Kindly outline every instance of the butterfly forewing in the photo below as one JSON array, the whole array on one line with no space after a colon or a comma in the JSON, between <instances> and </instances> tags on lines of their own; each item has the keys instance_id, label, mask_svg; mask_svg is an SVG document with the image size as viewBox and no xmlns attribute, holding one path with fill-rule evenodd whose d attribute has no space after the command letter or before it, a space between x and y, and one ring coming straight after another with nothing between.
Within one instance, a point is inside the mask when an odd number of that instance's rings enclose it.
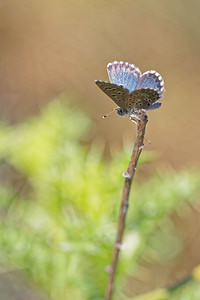
<instances>
[{"instance_id":1,"label":"butterfly forewing","mask_svg":"<svg viewBox=\"0 0 200 300\"><path fill-rule=\"evenodd\" d=\"M160 98L158 92L154 90L148 89L139 89L141 90L136 90L131 93L125 102L125 107L130 110L131 109L135 110L142 109L151 109L152 104L158 100Z\"/></svg>"},{"instance_id":2,"label":"butterfly forewing","mask_svg":"<svg viewBox=\"0 0 200 300\"><path fill-rule=\"evenodd\" d=\"M95 81L96 83L102 91L110 97L119 107L124 108L125 108L125 103L129 96L129 91L121 86L115 85L117 84L112 84L108 82L102 81Z\"/></svg>"},{"instance_id":3,"label":"butterfly forewing","mask_svg":"<svg viewBox=\"0 0 200 300\"><path fill-rule=\"evenodd\" d=\"M134 89L135 90L138 83L139 77L140 79L141 74L140 70L134 65L127 62L121 62L123 61L117 62L119 61L115 61L113 62L108 64L107 67L108 75L111 83L115 84L119 86L121 85L131 93Z\"/></svg>"}]
</instances>

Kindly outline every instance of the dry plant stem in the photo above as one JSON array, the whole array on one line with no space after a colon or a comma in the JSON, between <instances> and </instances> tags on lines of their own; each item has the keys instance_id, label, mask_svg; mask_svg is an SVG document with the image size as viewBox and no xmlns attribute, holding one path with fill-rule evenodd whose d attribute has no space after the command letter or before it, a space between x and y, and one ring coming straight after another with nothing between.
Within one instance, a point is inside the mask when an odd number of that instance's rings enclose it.
<instances>
[{"instance_id":1,"label":"dry plant stem","mask_svg":"<svg viewBox=\"0 0 200 300\"><path fill-rule=\"evenodd\" d=\"M109 268L109 275L106 294L106 300L111 300L112 296L116 271L120 250L122 246L122 239L125 226L125 221L127 213L128 207L129 198L130 190L133 178L135 173L138 160L144 144L143 144L146 126L148 119L147 115L145 111L141 110L139 114L139 117L137 121L137 130L136 135L135 142L131 158L127 170L123 175L125 177L125 181L123 191L120 210L120 213L118 221L118 225L117 236L112 258L111 266Z\"/></svg>"}]
</instances>

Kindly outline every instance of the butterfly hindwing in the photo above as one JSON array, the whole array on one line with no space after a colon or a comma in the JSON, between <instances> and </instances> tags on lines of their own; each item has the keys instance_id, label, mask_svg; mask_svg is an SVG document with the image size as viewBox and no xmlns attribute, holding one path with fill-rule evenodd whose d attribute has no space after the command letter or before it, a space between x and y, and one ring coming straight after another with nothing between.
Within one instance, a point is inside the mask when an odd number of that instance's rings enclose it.
<instances>
[{"instance_id":1,"label":"butterfly hindwing","mask_svg":"<svg viewBox=\"0 0 200 300\"><path fill-rule=\"evenodd\" d=\"M131 93L127 99L125 103L125 107L130 110L131 109L135 110L142 109L151 109L152 104L157 101L160 97L157 91L150 89L139 89L141 90L136 90Z\"/></svg>"},{"instance_id":2,"label":"butterfly hindwing","mask_svg":"<svg viewBox=\"0 0 200 300\"><path fill-rule=\"evenodd\" d=\"M152 110L157 109L161 107L162 103L158 101L154 102L148 109L148 110Z\"/></svg>"},{"instance_id":3,"label":"butterfly hindwing","mask_svg":"<svg viewBox=\"0 0 200 300\"><path fill-rule=\"evenodd\" d=\"M122 87L123 86L118 86L118 85L103 81L97 81L99 80L95 81L95 82L103 92L109 96L119 107L124 108L125 108L125 104L126 100L127 99L129 94L128 90Z\"/></svg>"},{"instance_id":4,"label":"butterfly hindwing","mask_svg":"<svg viewBox=\"0 0 200 300\"><path fill-rule=\"evenodd\" d=\"M141 89L149 89L157 91L159 95L159 97L162 97L164 92L164 81L162 77L158 72L152 70L144 73L142 75L139 79L138 84L136 89L138 90Z\"/></svg>"}]
</instances>

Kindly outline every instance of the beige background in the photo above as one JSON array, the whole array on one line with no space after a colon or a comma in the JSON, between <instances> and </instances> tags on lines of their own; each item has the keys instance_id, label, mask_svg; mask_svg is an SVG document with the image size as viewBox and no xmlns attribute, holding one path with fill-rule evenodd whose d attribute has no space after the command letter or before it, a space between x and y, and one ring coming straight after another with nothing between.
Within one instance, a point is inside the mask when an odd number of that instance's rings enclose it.
<instances>
[{"instance_id":1,"label":"beige background","mask_svg":"<svg viewBox=\"0 0 200 300\"><path fill-rule=\"evenodd\" d=\"M165 81L166 92L161 109L149 113L149 120L147 136L153 144L147 149L158 151L161 160L168 161L174 168L192 164L200 165L199 155L200 151L199 130L200 121L199 110L200 106L199 93L200 78L199 74L200 68L199 52L200 44L200 1L181 0L171 1L167 0L137 1L128 0L122 1L78 1L60 0L54 1L8 0L0 2L0 117L14 122L22 120L26 116L39 111L44 103L63 92L68 93L68 98L72 105L85 111L94 121L94 138L99 137L112 145L119 146L124 138L131 140L135 131L134 125L130 123L128 119L113 114L110 118L102 121L101 116L110 111L116 105L93 84L95 79L107 80L106 63L115 60L120 60L132 62L143 71L154 69L162 75Z\"/></svg>"}]
</instances>

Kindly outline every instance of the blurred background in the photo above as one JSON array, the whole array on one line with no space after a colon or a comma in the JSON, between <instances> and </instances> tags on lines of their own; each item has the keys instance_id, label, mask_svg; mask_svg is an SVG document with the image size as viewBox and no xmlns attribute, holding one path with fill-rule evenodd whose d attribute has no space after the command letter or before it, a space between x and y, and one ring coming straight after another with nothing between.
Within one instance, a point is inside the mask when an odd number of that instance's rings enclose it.
<instances>
[{"instance_id":1,"label":"blurred background","mask_svg":"<svg viewBox=\"0 0 200 300\"><path fill-rule=\"evenodd\" d=\"M104 120L100 118L116 106L94 83L95 79L108 80L106 68L107 63L116 60L128 61L139 67L142 72L153 69L160 73L164 79L166 92L160 109L150 112L146 136L153 143L145 148L144 155L136 180L141 187L137 187L132 196L138 205L135 212L130 213L128 229L132 241L137 241L132 256L127 256L119 272L119 282L124 281L123 288L118 291L120 300L130 298L161 286L167 286L186 276L200 261L199 244L199 171L200 165L199 112L200 104L198 95L200 80L199 74L200 68L199 52L200 48L200 2L196 0L159 1L139 0L110 1L26 0L0 1L0 86L1 152L0 178L1 184L2 258L0 263L3 273L25 268L25 275L34 286L33 300L44 294L45 299L68 299L67 295L79 299L102 299L107 275L103 270L109 261L114 240L122 185L121 173L126 169L131 150L127 144L133 144L136 126L126 118L120 118L116 113ZM88 267L80 271L80 266L70 251L76 249L79 260L88 245ZM196 286L187 293L198 300L200 291L194 296L198 289ZM86 243L86 239L97 242L99 251ZM91 284L95 268L102 275ZM56 258L55 265L63 266L62 270L50 266L55 254ZM151 203L147 196L153 193L155 201ZM39 246L31 257L33 244ZM15 299L16 291L6 299ZM64 240L76 241L73 246ZM81 236L84 246L77 243ZM128 265L130 269L128 275L124 275ZM110 185L106 176L109 168ZM101 203L104 198L111 204ZM112 237L104 236L106 230ZM172 299L184 299L179 295ZM38 288L40 296L34 294ZM67 257L67 250L73 257ZM69 224L65 224L67 215ZM134 211L134 204L129 208ZM90 221L90 227L85 226Z\"/></svg>"},{"instance_id":2,"label":"blurred background","mask_svg":"<svg viewBox=\"0 0 200 300\"><path fill-rule=\"evenodd\" d=\"M121 60L133 63L140 68L142 72L153 68L162 75L165 81L166 92L162 108L158 111L150 113L150 119L147 135L152 140L152 149L158 149L163 160L167 161L175 167L179 167L190 163L199 164L200 143L198 138L199 130L199 106L198 93L200 64L199 59L199 1L145 1L98 1L44 1L19 1L9 0L0 2L0 29L1 33L0 54L0 70L1 118L5 118L14 122L19 121L31 114L38 112L41 106L63 91L67 92L70 96L69 101L87 113L96 122L95 134L105 140L107 144L119 144L125 134L132 136L133 128L129 121L113 116L102 122L101 116L110 111L113 107L112 101L99 91L94 83L95 79L107 80L106 64L114 60Z\"/></svg>"}]
</instances>

